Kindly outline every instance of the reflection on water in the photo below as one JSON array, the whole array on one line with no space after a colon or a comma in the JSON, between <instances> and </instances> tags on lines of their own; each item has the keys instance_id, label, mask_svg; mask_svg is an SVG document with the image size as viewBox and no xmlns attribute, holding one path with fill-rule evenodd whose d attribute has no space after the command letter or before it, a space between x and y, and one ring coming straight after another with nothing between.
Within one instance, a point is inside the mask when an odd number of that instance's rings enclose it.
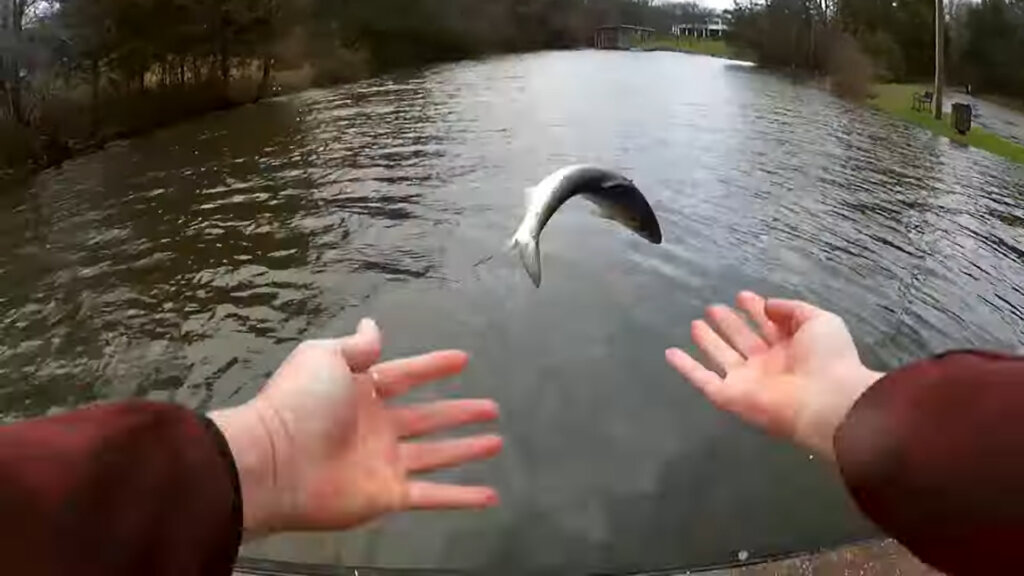
<instances>
[{"instance_id":1,"label":"reflection on water","mask_svg":"<svg viewBox=\"0 0 1024 576\"><path fill-rule=\"evenodd\" d=\"M880 369L957 345L1017 348L1024 332L1024 169L743 65L687 55L577 52L536 54L460 64L262 103L111 147L0 195L0 405L11 419L101 399L137 396L175 400L201 409L247 400L295 343L304 338L345 333L364 314L381 320L392 356L438 347L465 347L475 357L466 375L421 395L495 396L502 404L508 451L498 460L457 472L456 480L497 483L505 498L501 509L481 514L425 514L400 517L348 535L287 536L249 546L247 555L318 563L474 569L482 573L611 572L730 562L741 549L758 556L826 546L871 533L848 503L833 471L713 410L663 364L662 350L671 343L689 345L688 324L710 302L727 300L743 286L812 299L845 315L870 361ZM604 164L632 175L660 214L667 244L656 248L571 203L544 234L544 289L534 290L517 263L501 251L522 210L522 189L563 164L582 161Z\"/></svg>"}]
</instances>

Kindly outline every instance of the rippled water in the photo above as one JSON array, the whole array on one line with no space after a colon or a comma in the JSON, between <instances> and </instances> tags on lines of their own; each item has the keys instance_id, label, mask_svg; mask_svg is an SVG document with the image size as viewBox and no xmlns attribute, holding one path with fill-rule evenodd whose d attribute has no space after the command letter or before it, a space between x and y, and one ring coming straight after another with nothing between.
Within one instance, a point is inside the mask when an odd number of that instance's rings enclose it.
<instances>
[{"instance_id":1,"label":"rippled water","mask_svg":"<svg viewBox=\"0 0 1024 576\"><path fill-rule=\"evenodd\" d=\"M0 197L0 406L11 419L105 398L145 396L206 408L244 401L301 338L347 333L364 314L381 320L392 357L439 347L466 347L474 358L466 375L423 395L495 396L502 404L507 451L499 460L457 472L458 480L495 482L503 492L504 507L483 514L424 514L401 517L349 535L289 536L251 545L246 555L308 562L473 569L482 573L609 572L728 563L743 549L756 557L835 544L872 533L848 503L834 471L797 450L763 437L713 409L662 362L666 345L689 343L688 324L710 302L728 300L742 287L811 299L846 316L867 358L880 369L955 346L1018 347L1024 331L1024 169L741 64L678 54L562 52L463 63L272 101L214 116L80 158ZM657 248L592 215L587 203L570 204L544 235L544 287L535 291L515 260L501 251L522 210L522 189L563 164L584 161L616 167L634 177L660 214L667 244Z\"/></svg>"}]
</instances>

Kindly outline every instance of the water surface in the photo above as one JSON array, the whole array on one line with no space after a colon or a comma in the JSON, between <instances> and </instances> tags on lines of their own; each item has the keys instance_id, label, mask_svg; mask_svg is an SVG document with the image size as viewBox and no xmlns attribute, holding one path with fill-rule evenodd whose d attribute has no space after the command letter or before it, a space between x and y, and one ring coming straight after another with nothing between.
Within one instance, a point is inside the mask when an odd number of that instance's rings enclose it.
<instances>
[{"instance_id":1,"label":"water surface","mask_svg":"<svg viewBox=\"0 0 1024 576\"><path fill-rule=\"evenodd\" d=\"M463 63L285 98L212 116L78 159L0 197L0 406L10 420L102 399L144 396L206 409L245 401L300 339L348 333L363 315L380 319L392 357L443 347L465 347L474 358L463 378L420 393L420 399L450 395L497 397L508 449L500 459L447 475L463 482L494 482L504 494L502 508L480 514L421 514L398 517L348 535L288 536L250 545L249 556L322 563L464 569L486 574L621 572L724 563L746 550L755 558L837 544L873 533L849 503L831 467L719 414L663 363L663 349L676 343L690 348L689 323L708 303L730 300L742 287L810 299L845 316L871 365L886 369L927 354L965 345L1016 349L1024 331L1024 169L742 64L682 54L554 52ZM544 285L536 291L515 260L501 252L522 211L522 190L565 163L592 162L626 171L647 193L662 221L666 243L658 248L593 215L587 203L570 204L553 222L543 239Z\"/></svg>"}]
</instances>

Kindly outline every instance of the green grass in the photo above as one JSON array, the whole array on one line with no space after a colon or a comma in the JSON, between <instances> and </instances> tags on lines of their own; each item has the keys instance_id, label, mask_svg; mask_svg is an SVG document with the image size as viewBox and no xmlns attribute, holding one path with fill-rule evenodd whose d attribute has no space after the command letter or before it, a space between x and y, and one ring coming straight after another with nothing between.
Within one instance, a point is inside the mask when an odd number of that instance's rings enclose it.
<instances>
[{"instance_id":1,"label":"green grass","mask_svg":"<svg viewBox=\"0 0 1024 576\"><path fill-rule=\"evenodd\" d=\"M932 89L930 86L915 84L885 84L874 87L874 95L869 102L876 108L905 121L922 127L956 142L988 151L1016 162L1024 164L1024 147L975 126L966 136L960 135L951 126L949 114L944 114L943 120L936 120L929 111L919 112L912 109L913 93Z\"/></svg>"},{"instance_id":2,"label":"green grass","mask_svg":"<svg viewBox=\"0 0 1024 576\"><path fill-rule=\"evenodd\" d=\"M671 36L658 36L640 45L640 49L655 51L673 51L707 55L717 57L734 59L738 57L737 52L728 44L724 40L718 39L678 38Z\"/></svg>"}]
</instances>

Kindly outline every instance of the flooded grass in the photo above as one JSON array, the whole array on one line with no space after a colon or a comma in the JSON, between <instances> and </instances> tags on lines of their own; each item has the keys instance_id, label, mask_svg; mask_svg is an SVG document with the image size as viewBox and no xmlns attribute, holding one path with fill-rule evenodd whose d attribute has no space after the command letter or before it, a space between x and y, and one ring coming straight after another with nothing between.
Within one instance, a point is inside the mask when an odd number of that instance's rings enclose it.
<instances>
[{"instance_id":1,"label":"flooded grass","mask_svg":"<svg viewBox=\"0 0 1024 576\"><path fill-rule=\"evenodd\" d=\"M916 111L912 109L913 95L930 89L930 87L922 84L886 84L876 86L870 102L876 108L903 120L927 129L961 144L979 148L1016 162L1024 164L1024 147L976 126L966 135L961 135L953 129L948 113L942 120L935 119L930 111Z\"/></svg>"},{"instance_id":2,"label":"flooded grass","mask_svg":"<svg viewBox=\"0 0 1024 576\"><path fill-rule=\"evenodd\" d=\"M722 39L680 38L669 36L659 36L641 45L640 49L652 51L671 51L698 54L730 59L739 59L740 55L737 50Z\"/></svg>"}]
</instances>

